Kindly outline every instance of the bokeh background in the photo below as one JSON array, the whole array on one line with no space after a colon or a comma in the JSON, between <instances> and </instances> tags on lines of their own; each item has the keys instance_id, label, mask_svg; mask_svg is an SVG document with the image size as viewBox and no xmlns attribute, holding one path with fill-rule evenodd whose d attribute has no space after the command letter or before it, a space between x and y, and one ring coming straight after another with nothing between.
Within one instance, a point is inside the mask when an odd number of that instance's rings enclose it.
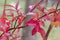
<instances>
[{"instance_id":1,"label":"bokeh background","mask_svg":"<svg viewBox=\"0 0 60 40\"><path fill-rule=\"evenodd\" d=\"M50 33L48 39L49 40L60 40L60 27L55 28L54 26ZM27 1L25 0L21 0L20 3L19 7L20 7L22 12L23 12L24 14L27 9L24 8L26 8L26 4L29 4L25 2ZM0 0L0 17L2 14L3 7L4 3L4 0ZM50 24L50 22L48 21L45 22L45 27L44 28L46 32ZM13 4L14 5L16 1L17 3L17 0L7 0L7 4ZM57 0L50 0L49 3L48 8L52 7L51 6L52 1L53 2L57 2ZM38 32L36 38L37 36L37 40L42 40L41 36ZM37 1L35 0L32 2ZM56 7L56 6L57 5L53 6ZM60 9L60 4L59 7ZM28 1L30 0L26 0ZM22 29L21 32L22 33ZM8 8L8 7L7 6L7 8ZM23 34L21 34L21 35L22 35Z\"/></svg>"}]
</instances>

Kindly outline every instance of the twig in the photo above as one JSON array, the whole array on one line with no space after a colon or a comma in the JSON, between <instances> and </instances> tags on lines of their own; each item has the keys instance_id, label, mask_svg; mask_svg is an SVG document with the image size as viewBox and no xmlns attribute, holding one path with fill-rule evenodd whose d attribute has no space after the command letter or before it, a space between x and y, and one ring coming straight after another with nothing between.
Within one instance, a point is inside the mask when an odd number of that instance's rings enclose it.
<instances>
[{"instance_id":1,"label":"twig","mask_svg":"<svg viewBox=\"0 0 60 40\"><path fill-rule=\"evenodd\" d=\"M22 27L10 28L8 31L15 29L25 28L27 26L22 26ZM51 14L59 10L60 10L59 8L58 10L56 10L52 12L51 11L48 15ZM31 11L33 11L36 7L37 6L41 3L39 2ZM44 15L43 16L38 18L38 20L46 16L48 16L46 14ZM1 34L0 37L5 33L5 32Z\"/></svg>"},{"instance_id":2,"label":"twig","mask_svg":"<svg viewBox=\"0 0 60 40\"><path fill-rule=\"evenodd\" d=\"M26 26L20 26L22 27L10 28L7 32L14 29L18 29L28 27ZM38 20L46 16L48 16L46 15L43 16L38 19ZM54 11L52 12L51 11L48 15L51 14L51 13L56 12ZM1 34L0 37L1 37L5 32ZM55 10L57 11L60 10L59 8L58 10Z\"/></svg>"},{"instance_id":3,"label":"twig","mask_svg":"<svg viewBox=\"0 0 60 40\"><path fill-rule=\"evenodd\" d=\"M60 9L58 9L54 11L49 13L48 15L52 14L53 13L59 10L60 10ZM46 14L38 18L38 20L46 16L48 16Z\"/></svg>"},{"instance_id":4,"label":"twig","mask_svg":"<svg viewBox=\"0 0 60 40\"><path fill-rule=\"evenodd\" d=\"M60 2L58 1L56 8L56 11L58 7Z\"/></svg>"},{"instance_id":5,"label":"twig","mask_svg":"<svg viewBox=\"0 0 60 40\"><path fill-rule=\"evenodd\" d=\"M8 30L6 31L8 32L9 31L14 29L18 29L28 27L26 26L20 26L22 27L11 28ZM6 33L6 32L3 32L0 36L1 38L3 34Z\"/></svg>"},{"instance_id":6,"label":"twig","mask_svg":"<svg viewBox=\"0 0 60 40\"><path fill-rule=\"evenodd\" d=\"M14 28L15 27L19 27L21 25L19 24L16 26L17 21L19 17L20 16L18 16L15 22ZM12 35L14 33L16 29L14 31L13 29ZM21 21L23 22L26 17Z\"/></svg>"},{"instance_id":7,"label":"twig","mask_svg":"<svg viewBox=\"0 0 60 40\"><path fill-rule=\"evenodd\" d=\"M51 30L52 30L52 26L50 25L46 34L43 40L47 40L48 37Z\"/></svg>"},{"instance_id":8,"label":"twig","mask_svg":"<svg viewBox=\"0 0 60 40\"><path fill-rule=\"evenodd\" d=\"M22 27L11 28L7 31L9 31L14 29L18 29L28 27L26 26L20 26Z\"/></svg>"},{"instance_id":9,"label":"twig","mask_svg":"<svg viewBox=\"0 0 60 40\"><path fill-rule=\"evenodd\" d=\"M32 11L44 0L42 0L36 4L33 8L33 9L30 10L31 13Z\"/></svg>"},{"instance_id":10,"label":"twig","mask_svg":"<svg viewBox=\"0 0 60 40\"><path fill-rule=\"evenodd\" d=\"M18 20L17 18L14 25L14 29L16 27L17 21ZM13 34L15 30L13 30L12 34L13 36Z\"/></svg>"},{"instance_id":11,"label":"twig","mask_svg":"<svg viewBox=\"0 0 60 40\"><path fill-rule=\"evenodd\" d=\"M47 40L49 35L49 34L53 27L50 25L48 29L44 39L42 40ZM57 10L59 3L58 1L56 8L56 11L53 12L59 11ZM60 10L60 9L59 8L59 10ZM50 12L50 14L51 14L51 13Z\"/></svg>"}]
</instances>

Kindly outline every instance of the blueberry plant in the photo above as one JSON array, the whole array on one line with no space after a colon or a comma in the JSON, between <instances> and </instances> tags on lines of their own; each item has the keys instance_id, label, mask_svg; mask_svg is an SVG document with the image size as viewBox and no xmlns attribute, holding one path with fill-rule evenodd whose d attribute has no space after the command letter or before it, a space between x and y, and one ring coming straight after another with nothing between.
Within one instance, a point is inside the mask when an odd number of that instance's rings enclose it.
<instances>
[{"instance_id":1,"label":"blueberry plant","mask_svg":"<svg viewBox=\"0 0 60 40\"><path fill-rule=\"evenodd\" d=\"M10 4L6 4L6 1L8 0L4 0L4 8L2 12L2 16L0 18L0 40L22 40L20 35L16 34L19 33L21 28L22 28L22 29L27 27L34 26L34 28L32 30L31 34L32 36L36 34L37 32L40 33L41 36L43 40L47 40L48 37L50 32L51 31L53 27L57 27L60 26L60 8L58 8L59 4L60 4L60 0L57 0L57 2L53 2L50 4L52 4L50 8L48 10L47 7L49 6L47 6L49 2L49 0L40 0L37 4L31 5L27 8L29 8L29 12L24 15L22 11L21 13L21 9L19 8L20 0L17 1L15 5ZM46 33L44 29L45 23L45 21L50 21L50 24L48 29ZM31 15L32 15L29 21L28 19L25 24L26 25L23 25L21 24L25 22L23 22L27 17L27 16ZM44 3L44 2L42 1L45 1L45 6L40 5ZM55 8L52 6L56 5ZM7 7L12 7L10 8L5 8ZM11 19L7 18L10 17L11 17ZM35 11L33 10L38 9ZM13 15L16 14L18 15ZM8 14L7 12L8 10ZM27 10L27 9L26 8L26 10ZM34 11L34 12L33 13L33 11ZM15 12L17 13L14 13ZM14 25L13 26L13 24L14 24Z\"/></svg>"}]
</instances>

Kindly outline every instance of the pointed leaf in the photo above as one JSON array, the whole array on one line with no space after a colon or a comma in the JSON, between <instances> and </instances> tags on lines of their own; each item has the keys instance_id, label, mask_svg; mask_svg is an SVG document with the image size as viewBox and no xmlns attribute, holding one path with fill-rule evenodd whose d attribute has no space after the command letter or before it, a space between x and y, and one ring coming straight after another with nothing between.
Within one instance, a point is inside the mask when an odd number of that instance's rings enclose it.
<instances>
[{"instance_id":1,"label":"pointed leaf","mask_svg":"<svg viewBox=\"0 0 60 40\"><path fill-rule=\"evenodd\" d=\"M6 12L4 11L6 11L4 7L2 17L5 17L6 16Z\"/></svg>"},{"instance_id":2,"label":"pointed leaf","mask_svg":"<svg viewBox=\"0 0 60 40\"><path fill-rule=\"evenodd\" d=\"M33 27L32 34L33 35L35 35L37 31L36 26L34 29Z\"/></svg>"},{"instance_id":3,"label":"pointed leaf","mask_svg":"<svg viewBox=\"0 0 60 40\"><path fill-rule=\"evenodd\" d=\"M43 28L41 28L41 25L44 26L44 22L42 20L42 22L36 19L33 19L29 20L26 24L26 25L31 26L33 25L34 27L32 31L32 35L35 35L38 31L41 35L43 39L45 35L45 32Z\"/></svg>"},{"instance_id":4,"label":"pointed leaf","mask_svg":"<svg viewBox=\"0 0 60 40\"><path fill-rule=\"evenodd\" d=\"M16 9L18 9L19 4L20 0L18 0L18 1L15 6Z\"/></svg>"},{"instance_id":5,"label":"pointed leaf","mask_svg":"<svg viewBox=\"0 0 60 40\"><path fill-rule=\"evenodd\" d=\"M43 39L45 36L45 32L43 28L38 28L38 31L41 35Z\"/></svg>"}]
</instances>

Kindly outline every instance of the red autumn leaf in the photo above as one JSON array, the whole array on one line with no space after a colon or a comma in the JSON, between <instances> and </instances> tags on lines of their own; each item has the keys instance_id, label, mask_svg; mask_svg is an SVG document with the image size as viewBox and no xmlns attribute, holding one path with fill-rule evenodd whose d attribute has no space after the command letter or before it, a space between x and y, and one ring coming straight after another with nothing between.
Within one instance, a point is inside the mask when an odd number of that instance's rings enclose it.
<instances>
[{"instance_id":1,"label":"red autumn leaf","mask_svg":"<svg viewBox=\"0 0 60 40\"><path fill-rule=\"evenodd\" d=\"M16 19L16 17L12 17L12 20L9 21L14 22Z\"/></svg>"},{"instance_id":2,"label":"red autumn leaf","mask_svg":"<svg viewBox=\"0 0 60 40\"><path fill-rule=\"evenodd\" d=\"M17 18L18 24L19 26L23 20L24 20L25 16L21 14L21 15L14 17L13 16L11 22L14 22Z\"/></svg>"},{"instance_id":3,"label":"red autumn leaf","mask_svg":"<svg viewBox=\"0 0 60 40\"><path fill-rule=\"evenodd\" d=\"M18 22L17 28L18 27L20 26L18 25L21 25L25 17L24 15L20 15L17 20Z\"/></svg>"},{"instance_id":4,"label":"red autumn leaf","mask_svg":"<svg viewBox=\"0 0 60 40\"><path fill-rule=\"evenodd\" d=\"M56 10L55 8L51 8L48 10L48 12L52 12Z\"/></svg>"},{"instance_id":5,"label":"red autumn leaf","mask_svg":"<svg viewBox=\"0 0 60 40\"><path fill-rule=\"evenodd\" d=\"M53 17L54 15L53 20L53 22L52 20L51 25L56 27L60 26L60 13L54 13Z\"/></svg>"},{"instance_id":6,"label":"red autumn leaf","mask_svg":"<svg viewBox=\"0 0 60 40\"><path fill-rule=\"evenodd\" d=\"M6 12L4 11L6 11L4 7L2 17L5 17L6 16Z\"/></svg>"},{"instance_id":7,"label":"red autumn leaf","mask_svg":"<svg viewBox=\"0 0 60 40\"><path fill-rule=\"evenodd\" d=\"M0 31L4 31L3 32L8 30L10 27L10 23L6 17L6 11L5 13L6 10L4 5L4 7L2 17L0 19L0 24L1 30Z\"/></svg>"},{"instance_id":8,"label":"red autumn leaf","mask_svg":"<svg viewBox=\"0 0 60 40\"><path fill-rule=\"evenodd\" d=\"M55 13L54 16L54 21L59 21L60 23L60 13Z\"/></svg>"},{"instance_id":9,"label":"red autumn leaf","mask_svg":"<svg viewBox=\"0 0 60 40\"><path fill-rule=\"evenodd\" d=\"M0 31L7 31L10 27L10 22L6 19L8 18L3 18L5 17L1 18L0 17L0 22L1 30Z\"/></svg>"},{"instance_id":10,"label":"red autumn leaf","mask_svg":"<svg viewBox=\"0 0 60 40\"><path fill-rule=\"evenodd\" d=\"M18 0L18 1L15 6L16 10L18 9L19 4L20 0Z\"/></svg>"},{"instance_id":11,"label":"red autumn leaf","mask_svg":"<svg viewBox=\"0 0 60 40\"><path fill-rule=\"evenodd\" d=\"M6 32L5 34L4 32L4 35L0 37L0 40L8 40L10 36L10 32Z\"/></svg>"},{"instance_id":12,"label":"red autumn leaf","mask_svg":"<svg viewBox=\"0 0 60 40\"><path fill-rule=\"evenodd\" d=\"M55 11L55 9L54 8L50 8L47 13L46 11L45 13L46 17L45 15L44 20L46 20L53 21L52 16L53 15L49 15L49 13Z\"/></svg>"},{"instance_id":13,"label":"red autumn leaf","mask_svg":"<svg viewBox=\"0 0 60 40\"><path fill-rule=\"evenodd\" d=\"M51 15L47 15L50 13L46 12L45 11L46 17L45 15L44 20L46 20L53 21L51 17Z\"/></svg>"},{"instance_id":14,"label":"red autumn leaf","mask_svg":"<svg viewBox=\"0 0 60 40\"><path fill-rule=\"evenodd\" d=\"M39 16L39 12L35 12L33 16L31 17L34 18L38 18Z\"/></svg>"},{"instance_id":15,"label":"red autumn leaf","mask_svg":"<svg viewBox=\"0 0 60 40\"><path fill-rule=\"evenodd\" d=\"M37 31L36 26L32 31L32 35L36 34Z\"/></svg>"},{"instance_id":16,"label":"red autumn leaf","mask_svg":"<svg viewBox=\"0 0 60 40\"><path fill-rule=\"evenodd\" d=\"M0 30L0 31L4 31L1 27Z\"/></svg>"},{"instance_id":17,"label":"red autumn leaf","mask_svg":"<svg viewBox=\"0 0 60 40\"><path fill-rule=\"evenodd\" d=\"M37 6L37 7L40 11L44 12L45 7L43 6L39 6L41 5Z\"/></svg>"},{"instance_id":18,"label":"red autumn leaf","mask_svg":"<svg viewBox=\"0 0 60 40\"><path fill-rule=\"evenodd\" d=\"M32 31L32 35L35 35L38 31L41 35L43 39L45 35L45 32L43 28L40 27L45 25L44 24L43 22L41 25L41 21L39 21L36 19L32 19L27 22L26 23L27 26L32 26L33 24L34 27Z\"/></svg>"}]
</instances>

